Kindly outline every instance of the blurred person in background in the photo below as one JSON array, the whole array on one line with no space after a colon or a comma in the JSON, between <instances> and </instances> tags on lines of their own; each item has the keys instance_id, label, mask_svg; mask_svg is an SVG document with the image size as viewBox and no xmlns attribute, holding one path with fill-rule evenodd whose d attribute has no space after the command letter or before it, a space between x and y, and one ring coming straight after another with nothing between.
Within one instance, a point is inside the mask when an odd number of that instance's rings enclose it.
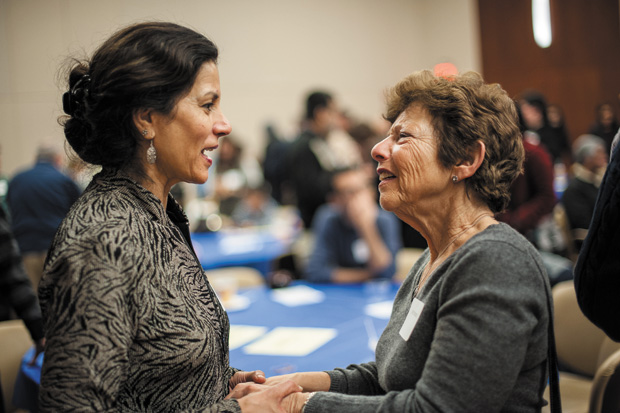
<instances>
[{"instance_id":1,"label":"blurred person in background","mask_svg":"<svg viewBox=\"0 0 620 413\"><path fill-rule=\"evenodd\" d=\"M600 185L606 169L608 157L606 150L606 142L598 136L588 134L578 137L573 144L573 155L575 162L572 167L572 177L561 199L566 213L575 244L576 251L579 251L591 222Z\"/></svg>"},{"instance_id":2,"label":"blurred person in background","mask_svg":"<svg viewBox=\"0 0 620 413\"><path fill-rule=\"evenodd\" d=\"M570 147L567 135L562 133L561 129L554 127L549 123L546 99L541 93L534 91L527 91L522 94L518 100L518 102L526 130L537 133L541 145L549 152L553 164L561 162L570 165Z\"/></svg>"},{"instance_id":3,"label":"blurred person in background","mask_svg":"<svg viewBox=\"0 0 620 413\"><path fill-rule=\"evenodd\" d=\"M14 236L17 241L26 271L35 290L37 289L40 281L46 256L57 228L81 193L80 187L68 176L62 172L64 161L64 153L62 145L46 140L37 147L35 165L29 169L18 173L10 180L7 198L7 202L11 216L11 225Z\"/></svg>"},{"instance_id":4,"label":"blurred person in background","mask_svg":"<svg viewBox=\"0 0 620 413\"><path fill-rule=\"evenodd\" d=\"M396 255L401 246L400 224L393 214L382 209L377 204L375 187L367 171L357 168L336 171L332 179L332 187L328 202L319 208L313 221L314 245L305 270L305 278L311 282L330 283L353 283L376 279L392 279L396 268L395 261Z\"/></svg>"},{"instance_id":5,"label":"blurred person in background","mask_svg":"<svg viewBox=\"0 0 620 413\"><path fill-rule=\"evenodd\" d=\"M557 201L554 189L554 169L550 155L544 146L533 139L527 139L533 135L527 129L525 118L517 106L520 127L525 157L522 171L513 182L510 188L510 200L506 209L495 216L499 222L505 222L526 237L538 250L542 258L552 285L565 280L572 279L572 262L560 254L565 248L565 241L561 236L560 230L554 225L552 214Z\"/></svg>"},{"instance_id":6,"label":"blurred person in background","mask_svg":"<svg viewBox=\"0 0 620 413\"><path fill-rule=\"evenodd\" d=\"M43 322L37 296L23 266L17 243L14 238L4 208L0 208L0 321L12 320L16 317L23 321L36 345L37 355L43 350L44 344Z\"/></svg>"},{"instance_id":7,"label":"blurred person in background","mask_svg":"<svg viewBox=\"0 0 620 413\"><path fill-rule=\"evenodd\" d=\"M227 216L231 216L237 204L245 195L248 188L259 188L264 182L261 165L254 157L245 155L243 148L235 137L231 136L224 136L220 140L217 156L214 161L214 166L215 172L214 177L215 183L213 195L219 206L219 212Z\"/></svg>"},{"instance_id":8,"label":"blurred person in background","mask_svg":"<svg viewBox=\"0 0 620 413\"><path fill-rule=\"evenodd\" d=\"M606 102L599 104L596 108L596 115L595 120L589 128L589 133L597 136L603 139L606 145L606 151L611 154L611 144L616 133L620 127L616 113L611 103Z\"/></svg>"},{"instance_id":9,"label":"blurred person in background","mask_svg":"<svg viewBox=\"0 0 620 413\"><path fill-rule=\"evenodd\" d=\"M547 106L547 112L548 122L550 127L557 137L562 137L560 140L569 144L571 140L568 133L564 111L559 104L551 103ZM571 152L563 149L562 154L562 160L567 170L572 164Z\"/></svg>"},{"instance_id":10,"label":"blurred person in background","mask_svg":"<svg viewBox=\"0 0 620 413\"><path fill-rule=\"evenodd\" d=\"M620 290L620 257L618 253L620 246L620 158L618 146L611 152L610 161L600 185L591 222L589 226L587 235L581 247L575 270L575 286L577 297L581 310L591 321L605 332L614 341L620 342L620 324L617 317L620 312L620 301L618 297ZM620 129L613 138L616 143L620 140Z\"/></svg>"},{"instance_id":11,"label":"blurred person in background","mask_svg":"<svg viewBox=\"0 0 620 413\"><path fill-rule=\"evenodd\" d=\"M331 94L323 91L316 91L309 94L306 100L305 117L300 135L287 151L287 169L296 199L296 204L305 227L309 229L317 209L326 202L330 187L333 171L339 167L338 154L333 152L326 141L330 131L336 127L340 114L337 106Z\"/></svg>"}]
</instances>

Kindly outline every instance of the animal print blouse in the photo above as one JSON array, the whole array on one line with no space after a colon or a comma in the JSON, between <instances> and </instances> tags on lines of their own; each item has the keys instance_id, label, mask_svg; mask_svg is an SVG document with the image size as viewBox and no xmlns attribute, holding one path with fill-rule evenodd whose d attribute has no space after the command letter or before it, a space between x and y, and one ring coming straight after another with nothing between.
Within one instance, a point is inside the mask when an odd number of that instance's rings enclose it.
<instances>
[{"instance_id":1,"label":"animal print blouse","mask_svg":"<svg viewBox=\"0 0 620 413\"><path fill-rule=\"evenodd\" d=\"M74 205L57 232L48 256L39 292L44 317L47 342L41 378L40 407L44 412L78 411L185 412L240 412L237 400L222 400L228 392L228 382L236 370L229 367L228 345L229 323L227 316L209 284L191 246L187 220L177 203L170 196L167 211L155 196L137 183L118 173L104 171L96 176L83 195Z\"/></svg>"}]
</instances>

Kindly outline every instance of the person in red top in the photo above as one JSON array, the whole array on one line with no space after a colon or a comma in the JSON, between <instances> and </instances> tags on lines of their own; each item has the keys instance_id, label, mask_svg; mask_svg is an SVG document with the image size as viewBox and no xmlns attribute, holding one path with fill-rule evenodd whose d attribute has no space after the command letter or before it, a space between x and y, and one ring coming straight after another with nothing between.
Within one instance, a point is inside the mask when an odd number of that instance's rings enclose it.
<instances>
[{"instance_id":1,"label":"person in red top","mask_svg":"<svg viewBox=\"0 0 620 413\"><path fill-rule=\"evenodd\" d=\"M523 143L526 154L523 173L517 177L512 186L510 203L506 211L497 215L498 219L508 224L524 235L531 236L531 232L536 228L543 218L551 213L556 203L556 199L553 187L554 173L550 155L542 146L534 145L524 138Z\"/></svg>"},{"instance_id":2,"label":"person in red top","mask_svg":"<svg viewBox=\"0 0 620 413\"><path fill-rule=\"evenodd\" d=\"M554 171L551 157L548 151L540 144L540 140L536 133L526 131L522 121L523 144L525 151L525 159L523 165L523 173L516 178L511 187L511 199L506 210L496 215L497 220L508 224L529 239L538 249L544 264L552 286L559 282L572 279L573 275L572 268L573 264L569 259L543 248L540 241L548 241L550 237L544 240L545 235L541 235L540 227L546 217L550 216L557 202L553 184L554 180Z\"/></svg>"}]
</instances>

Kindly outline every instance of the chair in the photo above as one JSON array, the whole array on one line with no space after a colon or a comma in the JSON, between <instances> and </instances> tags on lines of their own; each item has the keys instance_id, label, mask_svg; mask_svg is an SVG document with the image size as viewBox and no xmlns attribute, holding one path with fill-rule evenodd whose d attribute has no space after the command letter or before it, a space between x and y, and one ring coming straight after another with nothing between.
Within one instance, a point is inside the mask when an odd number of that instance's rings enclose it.
<instances>
[{"instance_id":1,"label":"chair","mask_svg":"<svg viewBox=\"0 0 620 413\"><path fill-rule=\"evenodd\" d=\"M620 411L620 350L617 350L602 363L598 370L593 382L590 399L590 413L599 413L616 412Z\"/></svg>"},{"instance_id":2,"label":"chair","mask_svg":"<svg viewBox=\"0 0 620 413\"><path fill-rule=\"evenodd\" d=\"M6 412L8 413L16 411L16 407L12 403L12 398L14 389L14 385L20 368L22 357L33 344L29 333L21 320L0 321L0 380L2 385L2 389Z\"/></svg>"},{"instance_id":3,"label":"chair","mask_svg":"<svg viewBox=\"0 0 620 413\"><path fill-rule=\"evenodd\" d=\"M561 371L559 376L562 410L566 413L577 413L594 412L599 410L588 410L594 395L594 382L598 383L597 388L601 387L609 374L603 374L603 369L613 352L620 350L620 344L614 342L605 335L603 331L590 322L583 314L579 308L574 287L573 281L566 281L557 284L552 291L554 303L554 323L557 355L559 364L564 369L572 372ZM545 407L542 412L549 412L549 406ZM548 401L548 388L545 396ZM598 382L596 377L600 375Z\"/></svg>"}]
</instances>

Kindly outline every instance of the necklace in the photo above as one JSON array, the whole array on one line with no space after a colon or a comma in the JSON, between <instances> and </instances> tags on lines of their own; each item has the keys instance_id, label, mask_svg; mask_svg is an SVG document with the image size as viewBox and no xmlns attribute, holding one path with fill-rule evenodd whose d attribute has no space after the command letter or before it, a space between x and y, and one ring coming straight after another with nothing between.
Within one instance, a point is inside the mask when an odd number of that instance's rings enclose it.
<instances>
[{"instance_id":1,"label":"necklace","mask_svg":"<svg viewBox=\"0 0 620 413\"><path fill-rule=\"evenodd\" d=\"M462 230L450 239L448 243L437 256L433 265L427 265L425 268L421 278L413 294L416 295L424 284L427 279L432 273L435 268L435 263L439 263L439 260L452 244L456 242L463 234L475 226L481 220L486 217L492 217L492 214L483 214L476 218L471 224L467 226Z\"/></svg>"}]
</instances>

